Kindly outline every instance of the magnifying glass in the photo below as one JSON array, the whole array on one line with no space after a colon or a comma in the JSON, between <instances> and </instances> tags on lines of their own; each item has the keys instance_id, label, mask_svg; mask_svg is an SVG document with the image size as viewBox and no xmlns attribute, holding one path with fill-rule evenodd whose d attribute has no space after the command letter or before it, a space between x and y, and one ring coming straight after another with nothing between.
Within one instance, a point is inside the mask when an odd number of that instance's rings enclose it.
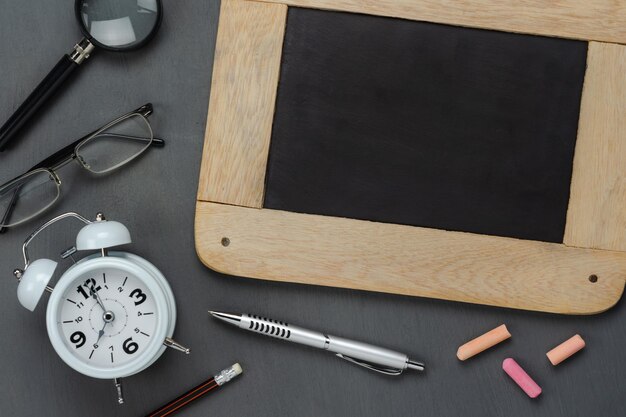
<instances>
[{"instance_id":1,"label":"magnifying glass","mask_svg":"<svg viewBox=\"0 0 626 417\"><path fill-rule=\"evenodd\" d=\"M162 18L162 5L161 0L75 0L75 14L84 37L69 54L64 55L56 65L0 129L0 151L4 151L9 143L14 139L19 131L38 111L44 102L56 92L60 87L90 55L96 47L112 51L126 51L139 48L151 40L159 28Z\"/></svg>"}]
</instances>

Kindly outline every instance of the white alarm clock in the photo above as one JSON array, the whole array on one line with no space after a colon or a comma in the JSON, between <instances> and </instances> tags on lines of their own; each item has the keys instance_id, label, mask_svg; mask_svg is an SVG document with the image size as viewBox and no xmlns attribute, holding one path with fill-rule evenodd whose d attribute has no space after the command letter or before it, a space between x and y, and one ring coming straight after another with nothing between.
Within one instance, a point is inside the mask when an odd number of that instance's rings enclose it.
<instances>
[{"instance_id":1,"label":"white alarm clock","mask_svg":"<svg viewBox=\"0 0 626 417\"><path fill-rule=\"evenodd\" d=\"M123 400L120 378L135 374L145 369L159 358L168 346L189 354L189 349L177 343L171 337L175 329L176 309L173 293L163 274L152 264L139 256L125 252L109 252L108 248L131 242L130 232L122 223L106 220L100 212L93 222L73 212L55 217L34 231L23 244L24 268L15 270L14 274L19 281L17 293L19 303L33 312L45 290L51 293L46 312L47 331L54 349L64 362L77 371L90 377L114 380L120 404ZM77 235L76 245L63 253L62 257L70 256L78 250L99 250L77 262L62 274L54 289L48 286L58 263L49 259L40 259L30 262L28 255L28 246L35 236L52 224L64 218L76 218L86 224Z\"/></svg>"}]
</instances>

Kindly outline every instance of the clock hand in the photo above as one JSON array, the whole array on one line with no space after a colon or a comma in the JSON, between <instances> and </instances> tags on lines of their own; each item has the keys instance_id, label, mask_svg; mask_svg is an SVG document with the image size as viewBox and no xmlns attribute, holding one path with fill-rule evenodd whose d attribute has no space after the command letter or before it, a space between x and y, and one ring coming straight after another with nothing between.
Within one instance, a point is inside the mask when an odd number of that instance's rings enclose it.
<instances>
[{"instance_id":1,"label":"clock hand","mask_svg":"<svg viewBox=\"0 0 626 417\"><path fill-rule=\"evenodd\" d=\"M101 330L99 331L97 340L96 340L95 344L97 345L100 339L104 334L104 329L108 323L109 322L105 322Z\"/></svg>"},{"instance_id":2,"label":"clock hand","mask_svg":"<svg viewBox=\"0 0 626 417\"><path fill-rule=\"evenodd\" d=\"M98 293L95 291L94 290L93 286L89 288L91 294L94 299L96 299L97 302L105 312L107 311Z\"/></svg>"}]
</instances>

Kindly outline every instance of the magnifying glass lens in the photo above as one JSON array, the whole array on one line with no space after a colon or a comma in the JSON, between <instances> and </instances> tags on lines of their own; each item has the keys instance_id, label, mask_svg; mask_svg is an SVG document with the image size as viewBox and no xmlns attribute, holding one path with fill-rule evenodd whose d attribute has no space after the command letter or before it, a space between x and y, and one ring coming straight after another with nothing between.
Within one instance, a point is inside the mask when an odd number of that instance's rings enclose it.
<instances>
[{"instance_id":1,"label":"magnifying glass lens","mask_svg":"<svg viewBox=\"0 0 626 417\"><path fill-rule=\"evenodd\" d=\"M139 46L153 35L160 21L160 1L156 0L82 0L79 6L80 20L85 32L90 35L91 40L103 47L117 49L131 49Z\"/></svg>"}]
</instances>

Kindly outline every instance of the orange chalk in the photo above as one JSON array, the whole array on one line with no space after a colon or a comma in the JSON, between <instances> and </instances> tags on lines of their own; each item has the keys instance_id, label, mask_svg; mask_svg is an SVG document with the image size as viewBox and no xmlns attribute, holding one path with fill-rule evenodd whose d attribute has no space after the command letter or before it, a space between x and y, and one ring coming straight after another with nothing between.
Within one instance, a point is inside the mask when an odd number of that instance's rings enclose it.
<instances>
[{"instance_id":1,"label":"orange chalk","mask_svg":"<svg viewBox=\"0 0 626 417\"><path fill-rule=\"evenodd\" d=\"M463 361L511 337L511 335L504 324L503 324L498 327L466 343L458 348L457 355L459 360Z\"/></svg>"},{"instance_id":2,"label":"orange chalk","mask_svg":"<svg viewBox=\"0 0 626 417\"><path fill-rule=\"evenodd\" d=\"M580 335L576 334L576 335L557 346L551 350L546 354L551 363L555 366L571 356L585 347L585 343Z\"/></svg>"}]
</instances>

